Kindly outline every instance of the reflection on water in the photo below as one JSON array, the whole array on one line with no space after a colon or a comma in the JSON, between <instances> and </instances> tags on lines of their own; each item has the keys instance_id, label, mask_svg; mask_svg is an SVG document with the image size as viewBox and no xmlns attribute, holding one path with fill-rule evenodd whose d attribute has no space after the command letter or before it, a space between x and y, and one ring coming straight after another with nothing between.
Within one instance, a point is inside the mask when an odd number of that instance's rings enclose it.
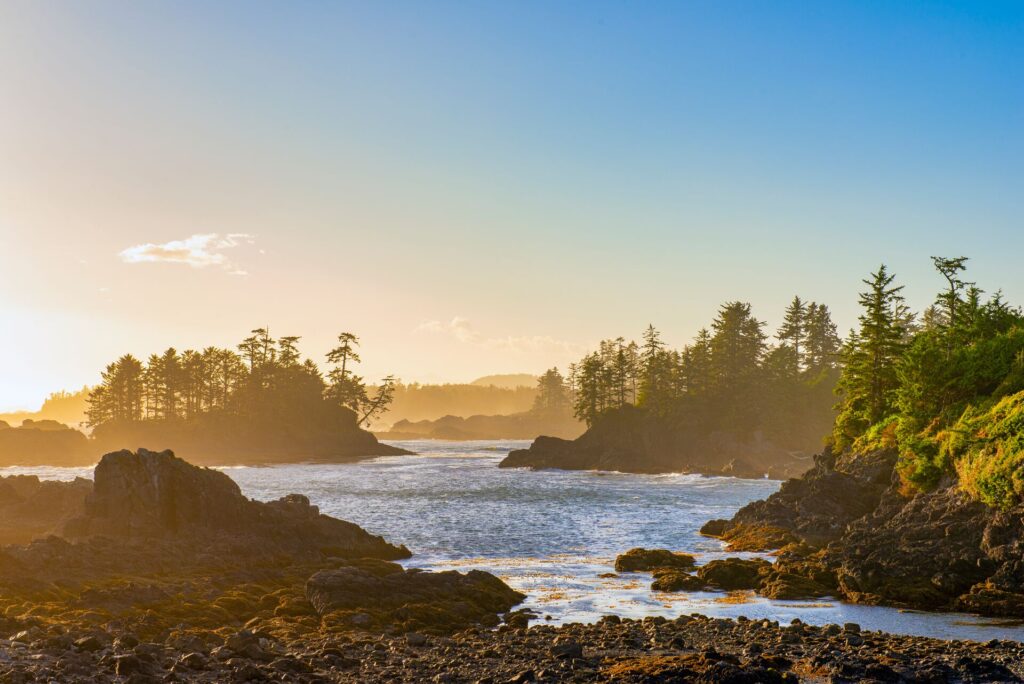
<instances>
[{"instance_id":1,"label":"reflection on water","mask_svg":"<svg viewBox=\"0 0 1024 684\"><path fill-rule=\"evenodd\" d=\"M451 442L427 441L395 443L421 455L380 458L355 464L333 465L312 464L230 469L229 473L250 497L267 501L294 492L304 493L326 513L352 521L394 542L406 544L415 555L406 565L432 569L489 570L529 596L525 605L553 623L590 622L609 612L625 616L704 614L726 617L765 618L785 623L797 617L811 624L858 622L863 628L946 638L987 640L993 638L1024 640L1024 629L1014 622L955 614L938 614L845 604L830 600L798 601L769 600L749 592L652 593L649 573L612 573L614 556L634 546L661 547L695 554L701 563L726 555L749 556L757 554L725 554L719 542L699 536L698 529L707 519L727 517L747 502L767 496L778 488L779 482L680 475L643 475L497 469L497 463L510 449L525 446L527 442ZM18 472L62 479L91 475L91 469L0 468L0 475Z\"/></svg>"}]
</instances>

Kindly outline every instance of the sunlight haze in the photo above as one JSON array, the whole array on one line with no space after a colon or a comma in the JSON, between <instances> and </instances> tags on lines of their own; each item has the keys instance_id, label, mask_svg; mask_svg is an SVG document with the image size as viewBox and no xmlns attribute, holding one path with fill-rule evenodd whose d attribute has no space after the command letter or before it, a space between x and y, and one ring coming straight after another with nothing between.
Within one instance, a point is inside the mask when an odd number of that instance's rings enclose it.
<instances>
[{"instance_id":1,"label":"sunlight haze","mask_svg":"<svg viewBox=\"0 0 1024 684\"><path fill-rule=\"evenodd\" d=\"M257 327L302 338L302 351L319 362L342 329L361 335L366 380L469 381L484 374L541 372L576 360L607 336L637 337L649 322L659 326L670 345L681 346L711 320L722 301L742 298L773 331L793 294L829 304L842 333L857 322L855 286L884 259L904 284L911 308L922 310L940 284L928 255L966 253L986 292L1002 288L1011 301L1024 297L1020 260L1024 247L1024 12L1018 3L770 3L404 3L274 4L9 2L0 5L0 296L4 313L0 410L37 407L49 392L97 383L101 367L123 352L143 358L166 347L234 346Z\"/></svg>"}]
</instances>

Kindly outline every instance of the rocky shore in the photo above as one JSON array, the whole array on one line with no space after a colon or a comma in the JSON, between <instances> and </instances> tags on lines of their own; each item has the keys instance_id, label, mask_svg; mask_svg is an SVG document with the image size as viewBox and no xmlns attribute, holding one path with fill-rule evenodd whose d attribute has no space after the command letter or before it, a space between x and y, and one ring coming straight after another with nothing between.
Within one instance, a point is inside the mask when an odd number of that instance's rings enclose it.
<instances>
[{"instance_id":1,"label":"rocky shore","mask_svg":"<svg viewBox=\"0 0 1024 684\"><path fill-rule=\"evenodd\" d=\"M237 681L261 681L260 668L287 655L281 643L302 644L326 634L360 631L447 634L472 626L496 626L524 597L487 572L425 572L405 569L391 561L408 557L410 552L343 520L325 516L303 496L295 494L270 502L249 501L223 472L196 467L167 452L140 451L107 453L96 467L94 483L51 483L64 515L50 536L25 544L0 546L0 637L0 682L43 681L133 681L194 680L196 672L207 672L216 647L235 658L208 681L223 681L228 671ZM287 658L273 666L294 675L313 671ZM0 480L0 487L42 489L42 484ZM240 657L253 666L240 668Z\"/></svg>"},{"instance_id":2,"label":"rocky shore","mask_svg":"<svg viewBox=\"0 0 1024 684\"><path fill-rule=\"evenodd\" d=\"M1000 510L970 499L952 479L931 492L906 494L895 471L896 453L886 450L865 454L833 454L827 451L816 458L815 467L799 479L787 481L772 497L745 506L730 520L710 521L701 532L724 539L733 550L778 551L772 574L789 582L789 592L805 597L832 595L851 602L935 610L956 610L994 616L1024 618L1024 505ZM763 592L767 584L751 587Z\"/></svg>"},{"instance_id":3,"label":"rocky shore","mask_svg":"<svg viewBox=\"0 0 1024 684\"><path fill-rule=\"evenodd\" d=\"M650 474L680 472L748 478L788 479L799 475L812 466L811 453L781 447L757 435L741 436L723 432L704 433L692 425L676 424L628 404L606 414L575 441L546 436L537 438L528 449L514 450L500 463L500 467L516 468L613 471Z\"/></svg>"},{"instance_id":4,"label":"rocky shore","mask_svg":"<svg viewBox=\"0 0 1024 684\"><path fill-rule=\"evenodd\" d=\"M849 682L1024 682L1024 645L1017 642L951 642L862 631L857 625L812 626L740 619L735 621L693 616L624 620L609 615L593 625L529 626L534 614L516 608L525 597L489 573L409 571L393 561L409 557L409 550L366 532L356 525L321 514L304 496L294 494L272 502L249 501L225 473L194 466L167 452L137 451L106 454L95 470L95 482L53 483L0 479L0 495L8 486L47 501L54 535L25 544L0 546L0 682L396 682ZM767 579L785 585L772 564L760 559L724 559L697 566L694 556L662 550L633 549L616 560L618 572L650 572L657 590L748 588Z\"/></svg>"},{"instance_id":5,"label":"rocky shore","mask_svg":"<svg viewBox=\"0 0 1024 684\"><path fill-rule=\"evenodd\" d=\"M712 619L697 615L674 619L650 618L639 621L609 617L591 625L473 628L450 635L429 636L418 632L392 633L315 631L277 635L262 630L180 633L143 637L117 626L86 632L29 627L0 642L0 681L121 682L418 682L494 684L536 682L684 682L726 684L806 682L1024 682L1024 647L1016 642L951 642L862 631L854 624L818 627L765 621Z\"/></svg>"}]
</instances>

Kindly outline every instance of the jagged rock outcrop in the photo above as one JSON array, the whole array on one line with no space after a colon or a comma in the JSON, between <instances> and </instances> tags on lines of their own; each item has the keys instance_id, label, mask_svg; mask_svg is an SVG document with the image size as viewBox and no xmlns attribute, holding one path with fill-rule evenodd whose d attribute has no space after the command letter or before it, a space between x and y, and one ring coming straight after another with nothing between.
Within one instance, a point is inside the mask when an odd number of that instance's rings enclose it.
<instances>
[{"instance_id":1,"label":"jagged rock outcrop","mask_svg":"<svg viewBox=\"0 0 1024 684\"><path fill-rule=\"evenodd\" d=\"M936 490L912 495L905 494L895 470L896 455L889 450L866 454L845 453L837 458L826 452L817 459L815 468L799 479L790 481L768 499L743 507L731 521L711 521L702 531L746 550L781 549L780 556L757 590L768 596L782 597L792 593L835 595L853 602L930 609L955 609L1002 616L1024 617L1024 505L1001 511L969 498L954 481L947 481Z\"/></svg>"},{"instance_id":2,"label":"jagged rock outcrop","mask_svg":"<svg viewBox=\"0 0 1024 684\"><path fill-rule=\"evenodd\" d=\"M137 452L123 451L106 454L96 467L94 488L86 499L83 515L69 522L64 528L64 535L72 539L96 536L133 539L173 538L197 540L230 536L235 541L250 541L254 548L282 550L292 553L325 554L342 557L404 558L410 555L406 547L395 547L351 523L322 515L304 496L295 494L267 503L254 501L245 497L235 482L223 472L195 466L178 458L170 451L156 453L141 449Z\"/></svg>"},{"instance_id":3,"label":"jagged rock outcrop","mask_svg":"<svg viewBox=\"0 0 1024 684\"><path fill-rule=\"evenodd\" d=\"M16 475L0 478L0 544L24 543L59 531L64 523L70 518L78 516L83 512L85 499L92 490L92 481L82 478L67 482L41 480L35 475Z\"/></svg>"},{"instance_id":4,"label":"jagged rock outcrop","mask_svg":"<svg viewBox=\"0 0 1024 684\"><path fill-rule=\"evenodd\" d=\"M536 469L599 470L641 473L687 472L748 478L769 477L783 479L803 473L813 463L809 454L782 448L755 434L743 437L725 432L705 433L697 426L656 416L634 406L627 405L606 414L580 437L572 441L545 436L537 438L528 449L512 451L499 465L506 468L525 467Z\"/></svg>"},{"instance_id":5,"label":"jagged rock outcrop","mask_svg":"<svg viewBox=\"0 0 1024 684\"><path fill-rule=\"evenodd\" d=\"M891 486L896 454L890 451L881 451L856 457L846 454L837 458L827 450L814 458L814 466L800 477L784 482L778 491L766 499L753 502L741 508L730 521L711 521L702 528L702 533L721 538L730 543L730 549L738 551L761 551L777 549L797 540L820 546L839 538L850 523L872 512L877 506L884 492Z\"/></svg>"}]
</instances>

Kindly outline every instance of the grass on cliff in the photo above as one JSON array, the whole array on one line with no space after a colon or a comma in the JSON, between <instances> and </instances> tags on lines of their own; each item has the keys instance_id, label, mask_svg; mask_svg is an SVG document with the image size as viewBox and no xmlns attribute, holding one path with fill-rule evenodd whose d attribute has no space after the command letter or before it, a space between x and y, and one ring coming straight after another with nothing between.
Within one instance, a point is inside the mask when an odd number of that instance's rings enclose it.
<instances>
[{"instance_id":1,"label":"grass on cliff","mask_svg":"<svg viewBox=\"0 0 1024 684\"><path fill-rule=\"evenodd\" d=\"M969 405L951 425L944 427L937 421L916 432L911 422L894 415L873 426L853 444L853 450L862 453L885 448L899 450L898 469L907 493L934 489L947 476L956 475L960 487L973 498L995 507L1007 508L1024 501L1024 391L975 405Z\"/></svg>"}]
</instances>

